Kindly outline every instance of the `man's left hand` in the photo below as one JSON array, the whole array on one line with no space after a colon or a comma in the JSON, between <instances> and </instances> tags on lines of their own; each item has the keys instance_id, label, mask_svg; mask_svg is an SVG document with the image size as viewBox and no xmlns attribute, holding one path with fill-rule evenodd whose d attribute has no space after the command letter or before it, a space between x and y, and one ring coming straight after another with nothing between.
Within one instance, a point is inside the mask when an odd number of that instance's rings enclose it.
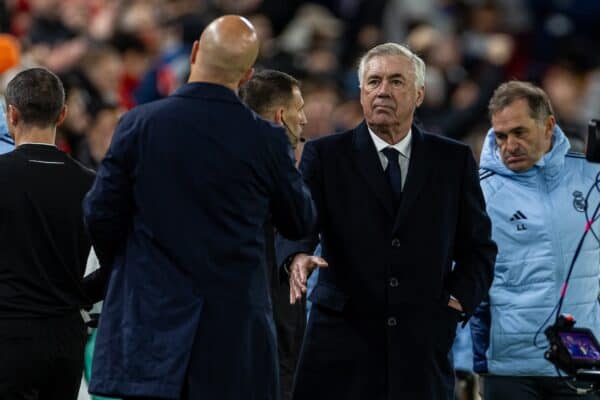
<instances>
[{"instance_id":1,"label":"man's left hand","mask_svg":"<svg viewBox=\"0 0 600 400\"><path fill-rule=\"evenodd\" d=\"M463 311L462 305L460 303L456 298L452 297L450 297L448 304L448 306L462 313Z\"/></svg>"}]
</instances>

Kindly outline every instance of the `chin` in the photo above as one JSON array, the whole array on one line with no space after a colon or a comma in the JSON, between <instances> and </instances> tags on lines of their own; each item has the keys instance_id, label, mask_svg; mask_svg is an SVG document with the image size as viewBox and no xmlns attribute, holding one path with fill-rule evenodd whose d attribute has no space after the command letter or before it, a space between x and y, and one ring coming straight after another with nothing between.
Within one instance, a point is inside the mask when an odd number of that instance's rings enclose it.
<instances>
[{"instance_id":1,"label":"chin","mask_svg":"<svg viewBox=\"0 0 600 400\"><path fill-rule=\"evenodd\" d=\"M369 122L374 125L378 125L383 126L387 125L391 125L395 122L390 118L388 118L384 116L374 116Z\"/></svg>"}]
</instances>

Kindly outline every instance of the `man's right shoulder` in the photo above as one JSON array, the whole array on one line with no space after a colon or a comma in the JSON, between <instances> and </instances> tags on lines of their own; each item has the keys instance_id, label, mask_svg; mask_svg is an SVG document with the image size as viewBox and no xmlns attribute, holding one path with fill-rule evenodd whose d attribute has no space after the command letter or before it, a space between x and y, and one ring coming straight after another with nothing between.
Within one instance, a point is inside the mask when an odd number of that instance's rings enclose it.
<instances>
[{"instance_id":1,"label":"man's right shoulder","mask_svg":"<svg viewBox=\"0 0 600 400\"><path fill-rule=\"evenodd\" d=\"M6 153L0 154L0 166L4 166L3 167L14 164L14 162L20 159L17 157L16 158L16 154L13 149L12 151Z\"/></svg>"},{"instance_id":2,"label":"man's right shoulder","mask_svg":"<svg viewBox=\"0 0 600 400\"><path fill-rule=\"evenodd\" d=\"M307 145L317 148L320 151L328 151L330 150L335 151L339 150L340 146L346 146L352 143L354 133L354 129L353 129L342 132L334 133L324 136L313 139L308 142Z\"/></svg>"},{"instance_id":3,"label":"man's right shoulder","mask_svg":"<svg viewBox=\"0 0 600 400\"><path fill-rule=\"evenodd\" d=\"M484 194L486 201L491 201L492 197L500 190L504 187L508 179L509 178L504 177L489 169L479 167L479 177L480 185Z\"/></svg>"}]
</instances>

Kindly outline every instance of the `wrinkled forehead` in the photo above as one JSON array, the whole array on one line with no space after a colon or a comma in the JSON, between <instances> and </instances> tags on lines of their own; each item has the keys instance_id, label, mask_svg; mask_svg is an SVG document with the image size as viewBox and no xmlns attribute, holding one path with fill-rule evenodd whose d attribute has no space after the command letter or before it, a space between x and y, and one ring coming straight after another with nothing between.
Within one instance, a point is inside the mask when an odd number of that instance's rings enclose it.
<instances>
[{"instance_id":1,"label":"wrinkled forehead","mask_svg":"<svg viewBox=\"0 0 600 400\"><path fill-rule=\"evenodd\" d=\"M382 74L387 75L393 75L400 74L406 76L408 75L414 77L415 73L414 67L409 57L399 54L398 55L392 54L385 54L381 55L375 55L368 59L366 63L365 63L363 75L365 77L375 74L380 75Z\"/></svg>"}]
</instances>

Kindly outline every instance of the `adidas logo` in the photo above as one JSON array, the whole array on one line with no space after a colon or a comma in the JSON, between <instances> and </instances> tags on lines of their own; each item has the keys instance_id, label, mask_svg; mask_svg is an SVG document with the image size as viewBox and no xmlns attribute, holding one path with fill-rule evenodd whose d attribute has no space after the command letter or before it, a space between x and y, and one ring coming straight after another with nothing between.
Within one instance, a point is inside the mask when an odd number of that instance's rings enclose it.
<instances>
[{"instance_id":1,"label":"adidas logo","mask_svg":"<svg viewBox=\"0 0 600 400\"><path fill-rule=\"evenodd\" d=\"M527 218L522 212L518 210L518 211L514 213L512 217L511 216L510 221L514 221L527 219Z\"/></svg>"}]
</instances>

